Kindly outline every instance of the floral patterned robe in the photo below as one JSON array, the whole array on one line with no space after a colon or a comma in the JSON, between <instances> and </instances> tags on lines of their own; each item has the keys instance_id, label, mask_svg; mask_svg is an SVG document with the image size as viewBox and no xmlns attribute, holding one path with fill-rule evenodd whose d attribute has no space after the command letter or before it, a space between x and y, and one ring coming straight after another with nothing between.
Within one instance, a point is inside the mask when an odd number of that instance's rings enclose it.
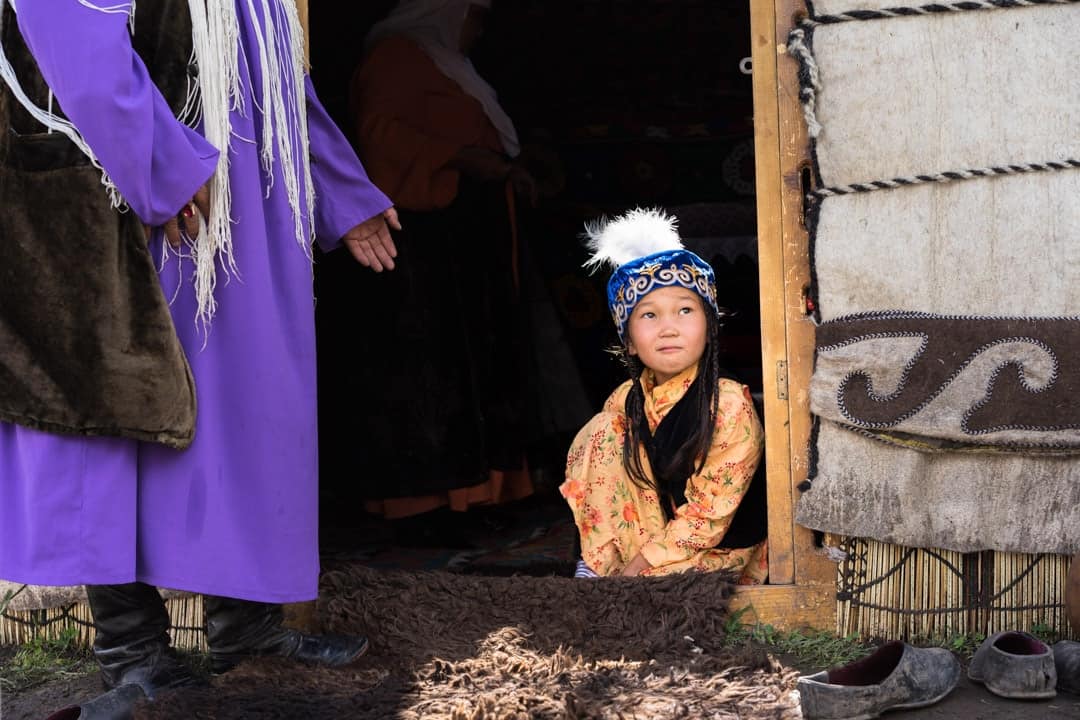
<instances>
[{"instance_id":1,"label":"floral patterned robe","mask_svg":"<svg viewBox=\"0 0 1080 720\"><path fill-rule=\"evenodd\" d=\"M685 494L688 501L676 509L674 519L666 521L655 491L641 489L628 475L621 464L627 418L624 411L630 380L615 390L599 413L580 430L569 451L565 481L559 489L571 508L580 533L583 560L598 575L618 575L639 551L651 565L642 575L659 575L689 570L741 572L740 584L763 583L767 575L767 540L746 549L716 548L725 535L738 505L747 490L763 451L764 435L747 387L725 378L718 383L719 404L712 444L702 470L688 478ZM644 411L652 431L686 392L698 373L695 366L657 387L652 371L646 370L641 378L645 395ZM648 470L648 462L642 447L642 466Z\"/></svg>"}]
</instances>

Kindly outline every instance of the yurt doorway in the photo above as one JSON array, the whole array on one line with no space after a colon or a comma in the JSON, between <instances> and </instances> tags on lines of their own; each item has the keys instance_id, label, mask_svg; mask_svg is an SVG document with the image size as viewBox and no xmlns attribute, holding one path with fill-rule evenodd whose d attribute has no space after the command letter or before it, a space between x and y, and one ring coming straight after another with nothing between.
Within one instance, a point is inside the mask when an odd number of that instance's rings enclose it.
<instances>
[{"instance_id":1,"label":"yurt doorway","mask_svg":"<svg viewBox=\"0 0 1080 720\"><path fill-rule=\"evenodd\" d=\"M676 216L686 244L716 267L720 303L735 313L726 326L725 366L749 387L764 412L769 450L770 583L794 584L796 546L810 545L791 526L790 437L785 283L780 255L781 201L771 196L763 216L755 167L768 166L779 196L776 42L778 9L771 4L721 3L710 0L535 0L496 2L488 14L485 33L472 56L478 72L492 85L543 176L542 197L536 208L519 207L520 284L530 315L531 396L540 426L530 426L528 457L534 491L523 507L532 515L549 500L557 507L561 467L570 438L626 374L606 349L617 340L606 310L602 277L585 273L580 234L585 221L637 206L662 207ZM370 533L362 484L380 482L378 477L362 479L364 459L381 450L350 431L349 416L385 410L341 397L332 379L340 363L320 385L324 528L338 546L353 524ZM313 80L328 112L350 136L349 80L362 55L364 35L395 3L386 0L346 6L314 5L308 9ZM320 362L386 350L394 339L369 337L379 324L377 308L356 316L356 332L342 335L340 322L320 322ZM454 519L451 535L464 528L465 541L519 520L513 513L467 512ZM326 316L339 284L365 281L363 272L337 273L324 259L317 273L320 311ZM401 524L410 536L445 532L437 510ZM772 137L763 137L762 118L772 126ZM400 542L401 531L384 536L388 542ZM770 151L767 158L755 157L755 147ZM432 347L431 362L441 362L438 350ZM764 234L771 246L761 258ZM751 44L753 24L761 43Z\"/></svg>"}]
</instances>

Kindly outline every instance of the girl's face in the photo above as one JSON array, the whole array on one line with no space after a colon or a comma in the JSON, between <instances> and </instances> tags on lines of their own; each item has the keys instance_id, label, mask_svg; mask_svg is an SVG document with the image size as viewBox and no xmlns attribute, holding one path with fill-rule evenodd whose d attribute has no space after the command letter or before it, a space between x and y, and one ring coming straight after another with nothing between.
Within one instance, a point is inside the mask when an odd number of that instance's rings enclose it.
<instances>
[{"instance_id":1,"label":"girl's face","mask_svg":"<svg viewBox=\"0 0 1080 720\"><path fill-rule=\"evenodd\" d=\"M707 320L703 303L696 292L677 286L669 286L652 291L635 306L628 323L627 338L628 353L639 357L644 365L654 372L657 384L662 384L699 362L704 352L707 341Z\"/></svg>"}]
</instances>

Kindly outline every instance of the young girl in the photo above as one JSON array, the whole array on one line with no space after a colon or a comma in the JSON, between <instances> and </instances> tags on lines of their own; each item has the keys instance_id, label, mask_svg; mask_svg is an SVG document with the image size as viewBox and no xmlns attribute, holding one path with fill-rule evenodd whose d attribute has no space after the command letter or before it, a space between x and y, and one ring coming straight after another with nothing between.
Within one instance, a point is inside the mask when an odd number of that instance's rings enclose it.
<instances>
[{"instance_id":1,"label":"young girl","mask_svg":"<svg viewBox=\"0 0 1080 720\"><path fill-rule=\"evenodd\" d=\"M763 487L754 485L753 501L744 503L762 453L764 436L747 387L719 375L718 346L721 311L716 302L714 271L705 261L683 247L673 219L658 211L637 209L602 226L587 226L593 267L606 263L615 268L607 287L608 300L632 378L614 391L600 412L579 431L568 454L566 479L559 489L572 509L579 531L582 553L577 575L657 575L689 570L737 572L743 584L763 583L767 574Z\"/></svg>"}]
</instances>

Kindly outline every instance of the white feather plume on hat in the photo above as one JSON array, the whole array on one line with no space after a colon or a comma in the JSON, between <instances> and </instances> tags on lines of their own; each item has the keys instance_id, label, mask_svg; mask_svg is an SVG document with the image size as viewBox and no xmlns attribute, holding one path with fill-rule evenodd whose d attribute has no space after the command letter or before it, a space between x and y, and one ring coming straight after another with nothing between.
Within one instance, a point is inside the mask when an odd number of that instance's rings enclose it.
<instances>
[{"instance_id":1,"label":"white feather plume on hat","mask_svg":"<svg viewBox=\"0 0 1080 720\"><path fill-rule=\"evenodd\" d=\"M585 232L586 243L593 256L583 265L594 271L605 263L615 268L640 257L663 251L680 249L684 247L677 231L677 220L658 209L636 208L621 216L610 220L604 219L586 224Z\"/></svg>"}]
</instances>

